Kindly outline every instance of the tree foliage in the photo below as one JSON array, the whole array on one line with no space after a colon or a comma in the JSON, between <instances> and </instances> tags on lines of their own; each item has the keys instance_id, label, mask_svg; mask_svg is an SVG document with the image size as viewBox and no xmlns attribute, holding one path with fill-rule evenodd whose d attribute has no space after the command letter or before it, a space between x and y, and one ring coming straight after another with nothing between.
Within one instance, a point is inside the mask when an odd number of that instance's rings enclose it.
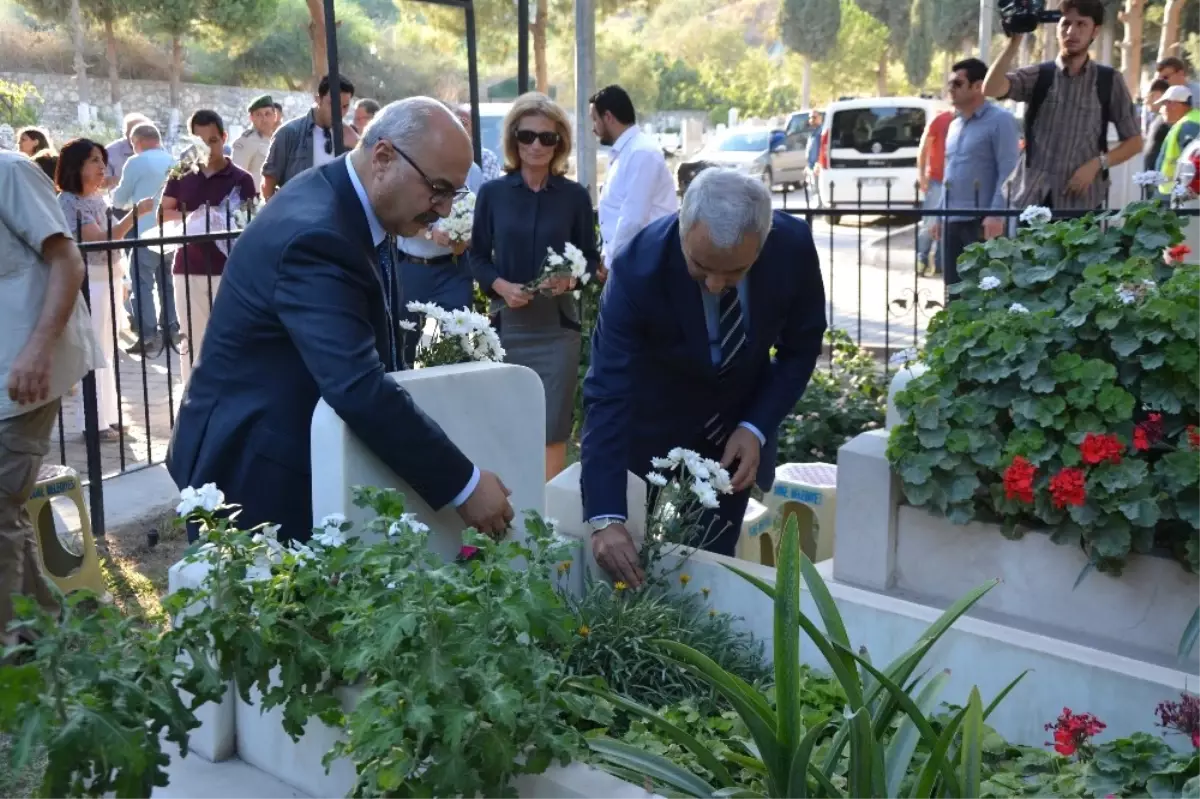
<instances>
[{"instance_id":1,"label":"tree foliage","mask_svg":"<svg viewBox=\"0 0 1200 799\"><path fill-rule=\"evenodd\" d=\"M910 83L916 87L922 87L929 78L933 53L933 24L931 4L932 0L913 0L911 11L911 30L906 45L904 63L905 73Z\"/></svg>"},{"instance_id":2,"label":"tree foliage","mask_svg":"<svg viewBox=\"0 0 1200 799\"><path fill-rule=\"evenodd\" d=\"M841 20L841 7L838 0L784 0L780 8L779 25L780 36L784 44L793 51L819 61L823 60L833 53Z\"/></svg>"}]
</instances>

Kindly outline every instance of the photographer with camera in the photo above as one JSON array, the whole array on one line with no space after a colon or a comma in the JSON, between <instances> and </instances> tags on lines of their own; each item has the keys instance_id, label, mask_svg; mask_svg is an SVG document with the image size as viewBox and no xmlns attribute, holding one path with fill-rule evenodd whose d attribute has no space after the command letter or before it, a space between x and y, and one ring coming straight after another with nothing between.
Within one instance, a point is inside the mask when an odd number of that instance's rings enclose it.
<instances>
[{"instance_id":1,"label":"photographer with camera","mask_svg":"<svg viewBox=\"0 0 1200 799\"><path fill-rule=\"evenodd\" d=\"M1010 37L1007 46L988 71L983 90L987 96L1025 103L1025 151L1014 200L1018 206L1040 205L1060 210L1101 208L1106 201L1108 170L1141 153L1142 140L1130 93L1119 72L1090 60L1088 49L1101 30L1104 16L1103 0L1061 0L1061 13L1044 10L1044 0L1000 0L999 9L1005 33ZM1023 36L1035 30L1038 24L1056 21L1060 55L1056 60L1010 70ZM1115 125L1120 144L1108 153L1108 131L1110 123Z\"/></svg>"}]
</instances>

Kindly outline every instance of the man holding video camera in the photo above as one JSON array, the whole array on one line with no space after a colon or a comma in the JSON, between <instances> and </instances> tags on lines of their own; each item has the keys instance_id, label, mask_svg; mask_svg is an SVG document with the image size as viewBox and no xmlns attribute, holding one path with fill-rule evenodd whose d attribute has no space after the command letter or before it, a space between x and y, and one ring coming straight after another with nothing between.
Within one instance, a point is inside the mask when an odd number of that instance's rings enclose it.
<instances>
[{"instance_id":1,"label":"man holding video camera","mask_svg":"<svg viewBox=\"0 0 1200 799\"><path fill-rule=\"evenodd\" d=\"M986 96L1025 103L1025 150L1014 199L1016 206L1040 205L1059 210L1100 208L1106 204L1108 170L1141 153L1142 140L1130 93L1120 74L1111 67L1095 63L1089 57L1088 49L1101 30L1104 16L1103 0L1062 0L1059 13L1045 11L1043 0L1000 0L999 9L1008 44L989 69L984 86ZM1056 21L1060 54L1056 60L1010 70L1023 36L1035 30L1038 24ZM1114 124L1120 144L1108 152L1108 128Z\"/></svg>"}]
</instances>

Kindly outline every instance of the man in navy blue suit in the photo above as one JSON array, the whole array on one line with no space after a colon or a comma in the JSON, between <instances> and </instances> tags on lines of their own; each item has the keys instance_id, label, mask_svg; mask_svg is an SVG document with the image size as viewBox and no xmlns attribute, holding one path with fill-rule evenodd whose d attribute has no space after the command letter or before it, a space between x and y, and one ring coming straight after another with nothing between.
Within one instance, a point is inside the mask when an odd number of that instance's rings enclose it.
<instances>
[{"instance_id":1,"label":"man in navy blue suit","mask_svg":"<svg viewBox=\"0 0 1200 799\"><path fill-rule=\"evenodd\" d=\"M816 251L808 224L782 212L772 212L770 191L758 181L734 171L715 169L704 170L690 185L678 214L660 219L644 229L616 259L602 297L600 313L593 337L591 366L584 382L585 417L581 449L584 514L592 529L592 548L598 563L613 577L636 587L644 580L636 549L626 527L626 469L645 476L654 457L664 457L674 446L691 449L732 469L733 494L722 496L713 529L720 531L705 547L720 554L733 555L753 482L768 489L772 481L777 428L804 391L820 353L826 324L824 291Z\"/></svg>"},{"instance_id":2,"label":"man in navy blue suit","mask_svg":"<svg viewBox=\"0 0 1200 799\"><path fill-rule=\"evenodd\" d=\"M238 523L244 530L264 522L280 524L279 539L307 540L312 528L310 426L317 399L324 399L364 443L433 507L455 506L466 523L494 536L502 534L513 517L507 490L495 474L477 469L387 373L402 367L403 340L397 325L400 299L391 235L412 236L449 212L465 181L472 157L470 140L459 121L439 101L413 98L386 106L377 114L353 152L292 179L249 225L232 250L204 340L181 407L167 459L168 470L180 488L213 482L243 509Z\"/></svg>"}]
</instances>

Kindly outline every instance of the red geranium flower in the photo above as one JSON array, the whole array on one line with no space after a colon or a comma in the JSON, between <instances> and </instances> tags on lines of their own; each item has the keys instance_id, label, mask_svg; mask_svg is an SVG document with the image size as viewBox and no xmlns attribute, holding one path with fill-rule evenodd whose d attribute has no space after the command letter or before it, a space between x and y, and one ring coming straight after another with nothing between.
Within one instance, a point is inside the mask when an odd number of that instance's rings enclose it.
<instances>
[{"instance_id":1,"label":"red geranium flower","mask_svg":"<svg viewBox=\"0 0 1200 799\"><path fill-rule=\"evenodd\" d=\"M1196 425L1189 425L1187 428L1187 433L1189 446L1193 449L1200 449L1200 429L1198 429Z\"/></svg>"},{"instance_id":2,"label":"red geranium flower","mask_svg":"<svg viewBox=\"0 0 1200 799\"><path fill-rule=\"evenodd\" d=\"M1083 442L1080 447L1080 451L1083 462L1089 465L1096 465L1107 461L1114 464L1119 464L1124 447L1117 435L1087 433Z\"/></svg>"},{"instance_id":3,"label":"red geranium flower","mask_svg":"<svg viewBox=\"0 0 1200 799\"><path fill-rule=\"evenodd\" d=\"M1078 506L1083 505L1086 498L1085 481L1085 473L1080 469L1068 467L1063 469L1051 478L1049 488L1055 507L1062 508L1068 505Z\"/></svg>"},{"instance_id":4,"label":"red geranium flower","mask_svg":"<svg viewBox=\"0 0 1200 799\"><path fill-rule=\"evenodd\" d=\"M1140 451L1148 450L1150 446L1162 437L1162 418L1160 413L1150 413L1146 420L1136 425L1133 434L1133 446L1135 450Z\"/></svg>"},{"instance_id":5,"label":"red geranium flower","mask_svg":"<svg viewBox=\"0 0 1200 799\"><path fill-rule=\"evenodd\" d=\"M1148 450L1150 446L1147 433L1141 425L1137 425L1134 430L1132 443L1135 450L1140 451Z\"/></svg>"},{"instance_id":6,"label":"red geranium flower","mask_svg":"<svg viewBox=\"0 0 1200 799\"><path fill-rule=\"evenodd\" d=\"M1032 481L1037 469L1025 458L1021 456L1016 456L1003 475L1003 480L1007 499L1017 499L1027 504L1033 502L1033 490Z\"/></svg>"},{"instance_id":7,"label":"red geranium flower","mask_svg":"<svg viewBox=\"0 0 1200 799\"><path fill-rule=\"evenodd\" d=\"M1075 714L1068 708L1064 708L1062 713L1055 722L1044 725L1046 730L1054 730L1054 750L1064 756L1071 756L1082 750L1081 755L1090 751L1090 738L1105 729L1106 725L1098 720L1094 715L1089 713Z\"/></svg>"},{"instance_id":8,"label":"red geranium flower","mask_svg":"<svg viewBox=\"0 0 1200 799\"><path fill-rule=\"evenodd\" d=\"M1182 262L1185 256L1191 253L1191 249L1185 244L1181 243L1167 249L1168 258L1170 263L1175 263Z\"/></svg>"}]
</instances>

